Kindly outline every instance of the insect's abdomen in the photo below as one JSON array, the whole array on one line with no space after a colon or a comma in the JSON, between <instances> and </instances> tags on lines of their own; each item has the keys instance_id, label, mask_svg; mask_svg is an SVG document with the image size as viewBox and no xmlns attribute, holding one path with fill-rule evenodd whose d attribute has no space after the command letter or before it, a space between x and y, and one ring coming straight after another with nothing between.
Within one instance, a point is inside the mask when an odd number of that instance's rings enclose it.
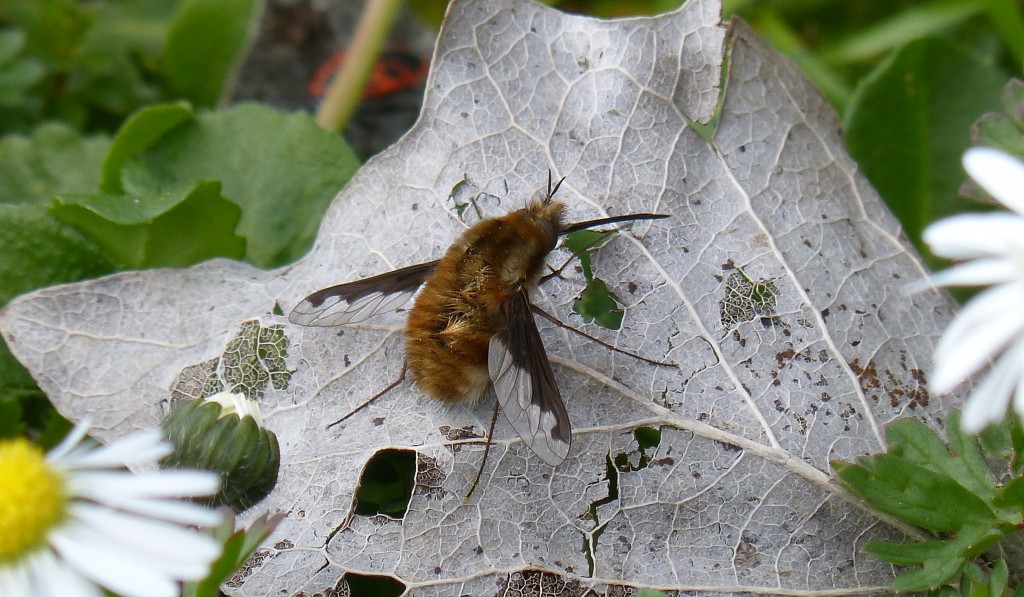
<instances>
[{"instance_id":1,"label":"insect's abdomen","mask_svg":"<svg viewBox=\"0 0 1024 597\"><path fill-rule=\"evenodd\" d=\"M408 364L416 382L427 394L446 401L478 400L490 383L487 364L489 340L503 323L496 315L502 303L523 288L530 289L538 282L546 256L553 248L561 222L563 207L560 202L534 204L501 217L482 220L465 232L448 250L440 261L434 275L427 281L411 309L406 330L406 343Z\"/></svg>"}]
</instances>

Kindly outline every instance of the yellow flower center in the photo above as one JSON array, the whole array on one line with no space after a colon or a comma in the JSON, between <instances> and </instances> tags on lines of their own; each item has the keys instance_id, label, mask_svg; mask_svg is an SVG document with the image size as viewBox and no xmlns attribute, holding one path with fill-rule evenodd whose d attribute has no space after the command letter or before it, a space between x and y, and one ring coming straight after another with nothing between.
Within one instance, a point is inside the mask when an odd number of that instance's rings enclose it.
<instances>
[{"instance_id":1,"label":"yellow flower center","mask_svg":"<svg viewBox=\"0 0 1024 597\"><path fill-rule=\"evenodd\" d=\"M0 564L21 558L42 545L50 529L61 521L65 515L66 501L63 478L59 473L49 466L41 449L23 438L0 441Z\"/></svg>"}]
</instances>

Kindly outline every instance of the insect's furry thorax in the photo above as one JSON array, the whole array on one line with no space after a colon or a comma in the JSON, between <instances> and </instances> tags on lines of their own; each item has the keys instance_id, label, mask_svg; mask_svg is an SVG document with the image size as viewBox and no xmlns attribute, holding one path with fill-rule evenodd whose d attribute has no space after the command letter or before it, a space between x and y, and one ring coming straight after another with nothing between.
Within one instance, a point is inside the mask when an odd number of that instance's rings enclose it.
<instances>
[{"instance_id":1,"label":"insect's furry thorax","mask_svg":"<svg viewBox=\"0 0 1024 597\"><path fill-rule=\"evenodd\" d=\"M466 231L451 245L439 262L436 272L426 283L410 311L406 334L407 355L411 372L419 385L429 394L443 400L477 400L485 391L490 381L487 370L488 345L492 335L502 328L501 310L511 296L521 292L529 292L538 282L547 256L555 246L563 222L564 204L546 199L531 202L525 207L502 216L481 220Z\"/></svg>"}]
</instances>

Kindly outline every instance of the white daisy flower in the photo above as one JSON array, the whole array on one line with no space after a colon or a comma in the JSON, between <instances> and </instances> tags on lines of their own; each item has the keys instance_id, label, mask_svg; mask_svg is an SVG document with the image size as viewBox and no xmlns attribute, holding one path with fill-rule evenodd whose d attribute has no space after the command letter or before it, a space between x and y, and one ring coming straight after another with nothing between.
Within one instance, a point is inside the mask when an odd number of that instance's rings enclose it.
<instances>
[{"instance_id":1,"label":"white daisy flower","mask_svg":"<svg viewBox=\"0 0 1024 597\"><path fill-rule=\"evenodd\" d=\"M157 431L136 433L104 446L82 441L89 426L80 423L49 455L23 438L0 440L0 596L9 597L56 595L71 597L102 595L100 587L126 597L172 597L180 594L179 581L204 579L222 547L212 537L187 527L216 525L221 516L209 508L178 499L210 495L218 489L217 475L208 472L173 470L134 474L122 468L131 464L150 467L173 450Z\"/></svg>"},{"instance_id":2,"label":"white daisy flower","mask_svg":"<svg viewBox=\"0 0 1024 597\"><path fill-rule=\"evenodd\" d=\"M931 282L943 286L990 286L967 303L947 329L936 348L930 386L936 394L949 392L995 358L995 363L987 376L972 392L964 408L961 423L967 433L977 433L990 423L1002 420L1012 396L1015 412L1024 416L1024 164L1008 154L989 148L973 148L964 153L963 164L968 174L993 197L1012 211L958 215L934 223L924 231L923 238L936 255L964 262L933 276Z\"/></svg>"}]
</instances>

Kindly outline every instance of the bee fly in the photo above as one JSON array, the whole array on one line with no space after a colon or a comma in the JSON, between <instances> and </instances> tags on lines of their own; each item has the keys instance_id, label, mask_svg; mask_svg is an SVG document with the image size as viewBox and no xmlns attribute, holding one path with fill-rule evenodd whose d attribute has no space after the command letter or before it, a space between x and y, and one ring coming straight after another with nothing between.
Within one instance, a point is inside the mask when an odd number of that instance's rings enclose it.
<instances>
[{"instance_id":1,"label":"bee fly","mask_svg":"<svg viewBox=\"0 0 1024 597\"><path fill-rule=\"evenodd\" d=\"M337 326L360 322L372 316L400 308L423 286L409 313L405 334L406 362L416 383L428 394L445 402L466 401L474 404L493 382L498 399L488 435L488 450L498 405L523 442L546 463L556 466L565 460L571 444L571 425L533 317L529 292L539 284L547 255L555 248L558 238L575 231L612 223L665 218L663 214L630 214L564 225L564 204L552 199L563 179L552 187L550 171L547 196L502 216L484 219L471 226L450 246L441 259L400 268L387 273L326 288L309 295L290 312L289 321L306 326ZM399 379L346 416L344 420L402 382L405 366Z\"/></svg>"}]
</instances>

